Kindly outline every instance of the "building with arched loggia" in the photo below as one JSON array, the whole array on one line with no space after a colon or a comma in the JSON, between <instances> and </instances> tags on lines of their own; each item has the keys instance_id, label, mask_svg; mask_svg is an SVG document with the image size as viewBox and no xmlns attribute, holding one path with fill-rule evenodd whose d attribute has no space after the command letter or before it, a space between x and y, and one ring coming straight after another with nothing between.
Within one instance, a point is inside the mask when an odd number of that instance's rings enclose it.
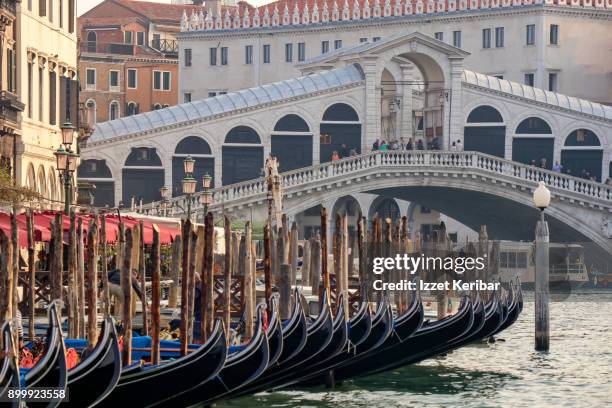
<instances>
[{"instance_id":1,"label":"building with arched loggia","mask_svg":"<svg viewBox=\"0 0 612 408\"><path fill-rule=\"evenodd\" d=\"M602 181L610 172L612 117L611 107L465 70L462 62L469 53L423 34L415 33L393 36L345 50L342 54L305 61L301 66L302 76L99 124L83 152L83 166L94 160L111 173L115 185L103 196L96 194L97 203L118 202L134 195L147 201L157 200L156 193L163 185L174 188L183 176L179 163L183 154L191 154L197 161L196 167L213 175L215 186L225 186L261 176L264 159L271 153L279 159L281 172L327 163L335 151L342 157L370 152L374 143L383 139L400 144L448 149L452 146L514 161L549 168L557 161L563 166L563 172L580 177L587 173L596 181ZM348 206L352 215L359 210L363 215L382 214L392 217L405 216L417 223L419 217L431 217L432 211L395 198L364 192L344 199L343 203L321 203L330 208ZM316 208L299 216L316 218ZM100 174L93 179L109 180Z\"/></svg>"}]
</instances>

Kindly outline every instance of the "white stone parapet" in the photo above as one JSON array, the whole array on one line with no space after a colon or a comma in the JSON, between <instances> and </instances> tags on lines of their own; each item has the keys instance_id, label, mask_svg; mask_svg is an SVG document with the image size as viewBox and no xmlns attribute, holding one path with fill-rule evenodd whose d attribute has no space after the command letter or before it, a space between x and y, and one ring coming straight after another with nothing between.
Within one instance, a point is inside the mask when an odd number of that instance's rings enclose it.
<instances>
[{"instance_id":1,"label":"white stone parapet","mask_svg":"<svg viewBox=\"0 0 612 408\"><path fill-rule=\"evenodd\" d=\"M607 212L612 212L612 187L602 183L586 180L572 176L473 151L437 151L400 150L396 151L378 151L282 173L282 191L288 194L298 194L309 189L321 188L355 175L374 176L378 173L415 171L420 174L427 171L432 176L455 170L473 176L484 176L499 183L510 183L523 190L536 188L540 180L544 182L554 196L569 201L583 202L594 205ZM213 205L209 208L229 210L233 207L252 205L266 199L267 185L265 177L213 189ZM180 195L169 200L168 206L177 209L184 206L186 198ZM160 201L143 206L143 211L147 212L160 206Z\"/></svg>"},{"instance_id":2,"label":"white stone parapet","mask_svg":"<svg viewBox=\"0 0 612 408\"><path fill-rule=\"evenodd\" d=\"M293 26L335 22L352 20L352 21L390 18L405 15L422 15L452 13L457 11L480 10L534 5L559 6L599 10L605 9L612 10L612 0L480 0L451 0L447 1L435 0L419 0L413 5L413 0L384 0L383 5L380 0L374 0L374 5L370 8L370 3L366 0L361 11L359 0L344 0L341 9L336 0L323 0L323 11L319 11L318 5L316 1L311 11L306 0L298 0L294 5L293 11L289 11L285 2L282 18L275 3L273 13L268 9L268 5L256 8L251 12L246 8L237 10L231 15L228 9L223 16L214 17L209 14L203 20L196 15L191 14L191 22L188 15L183 14L180 26L181 31L186 31L257 28L261 26Z\"/></svg>"}]
</instances>

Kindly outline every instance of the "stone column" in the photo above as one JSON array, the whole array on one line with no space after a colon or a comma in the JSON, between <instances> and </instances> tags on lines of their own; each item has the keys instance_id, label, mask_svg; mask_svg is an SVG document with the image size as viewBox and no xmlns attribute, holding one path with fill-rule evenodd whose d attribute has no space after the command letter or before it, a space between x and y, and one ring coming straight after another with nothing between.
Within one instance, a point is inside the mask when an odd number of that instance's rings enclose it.
<instances>
[{"instance_id":1,"label":"stone column","mask_svg":"<svg viewBox=\"0 0 612 408\"><path fill-rule=\"evenodd\" d=\"M412 85L414 64L407 61L407 62L400 64L400 66L402 73L402 98L401 109L400 135L406 143L412 139L413 131L413 122L412 113L413 109L412 92Z\"/></svg>"},{"instance_id":2,"label":"stone column","mask_svg":"<svg viewBox=\"0 0 612 408\"><path fill-rule=\"evenodd\" d=\"M463 59L451 59L451 66L450 89L448 96L449 101L445 101L444 108L444 119L443 130L444 139L442 143L443 148L448 150L453 141L462 140L462 145L464 145L463 139L462 108L462 85L463 63ZM449 145L449 139L451 142Z\"/></svg>"},{"instance_id":3,"label":"stone column","mask_svg":"<svg viewBox=\"0 0 612 408\"><path fill-rule=\"evenodd\" d=\"M376 62L376 58L366 57L362 66L365 74L365 92L364 96L365 100L365 138L362 143L362 152L366 152L370 151L371 147L375 140L381 137L381 98L379 85L379 80L377 77Z\"/></svg>"}]
</instances>

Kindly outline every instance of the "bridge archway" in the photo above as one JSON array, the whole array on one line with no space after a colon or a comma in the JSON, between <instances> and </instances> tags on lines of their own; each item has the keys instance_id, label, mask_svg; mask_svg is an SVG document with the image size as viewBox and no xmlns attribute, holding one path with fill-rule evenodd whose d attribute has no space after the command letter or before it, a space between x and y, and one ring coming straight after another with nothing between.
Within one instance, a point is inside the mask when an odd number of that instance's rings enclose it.
<instances>
[{"instance_id":1,"label":"bridge archway","mask_svg":"<svg viewBox=\"0 0 612 408\"><path fill-rule=\"evenodd\" d=\"M392 219L392 223L396 223L401 217L401 213L398 205L395 199L385 195L381 195L375 199L372 203L368 212L368 219L370 220L376 215L384 220L388 218Z\"/></svg>"},{"instance_id":2,"label":"bridge archway","mask_svg":"<svg viewBox=\"0 0 612 408\"><path fill-rule=\"evenodd\" d=\"M207 172L212 178L211 183L214 187L214 158L209 144L202 138L198 136L187 136L178 143L175 149L172 159L172 193L174 197L182 194L182 181L184 177L184 168L183 161L189 154L195 161L193 177L196 179L196 191L201 191L203 187L202 178Z\"/></svg>"},{"instance_id":3,"label":"bridge archway","mask_svg":"<svg viewBox=\"0 0 612 408\"><path fill-rule=\"evenodd\" d=\"M271 153L279 160L279 172L284 172L313 165L313 135L309 125L302 117L296 114L287 114L278 120L271 135Z\"/></svg>"},{"instance_id":4,"label":"bridge archway","mask_svg":"<svg viewBox=\"0 0 612 408\"><path fill-rule=\"evenodd\" d=\"M38 169L38 174L37 178L39 181L37 185L38 187L38 192L44 197L48 198L47 192L47 188L46 179L47 181L45 170L43 165L41 164Z\"/></svg>"},{"instance_id":5,"label":"bridge archway","mask_svg":"<svg viewBox=\"0 0 612 408\"><path fill-rule=\"evenodd\" d=\"M165 172L161 160L154 147L134 147L126 159L122 172L122 198L123 202L126 207L130 206L132 195L138 203L142 198L143 204L160 199L160 190L164 185Z\"/></svg>"},{"instance_id":6,"label":"bridge archway","mask_svg":"<svg viewBox=\"0 0 612 408\"><path fill-rule=\"evenodd\" d=\"M81 161L81 162L77 169L77 177L79 180L88 181L95 185L94 202L94 206L101 207L107 206L111 207L115 205L115 182L109 167L104 159L89 159Z\"/></svg>"},{"instance_id":7,"label":"bridge archway","mask_svg":"<svg viewBox=\"0 0 612 408\"><path fill-rule=\"evenodd\" d=\"M516 130L513 138L512 153L512 160L526 164L534 164L540 167L544 163L542 159L545 159L545 168L550 169L552 168L554 152L554 137L550 125L544 120L538 117L529 117L520 122Z\"/></svg>"},{"instance_id":8,"label":"bridge archway","mask_svg":"<svg viewBox=\"0 0 612 408\"><path fill-rule=\"evenodd\" d=\"M352 239L355 235L359 215L362 211L362 210L357 199L350 195L349 195L338 198L335 202L332 209L331 220L334 232L335 230L335 219L337 213L342 216L347 215L348 229L349 235Z\"/></svg>"},{"instance_id":9,"label":"bridge archway","mask_svg":"<svg viewBox=\"0 0 612 408\"><path fill-rule=\"evenodd\" d=\"M242 125L232 128L226 135L222 149L222 184L226 185L241 182L259 177L263 168L263 148L259 134L252 127Z\"/></svg>"},{"instance_id":10,"label":"bridge archway","mask_svg":"<svg viewBox=\"0 0 612 408\"><path fill-rule=\"evenodd\" d=\"M498 109L488 105L480 105L473 109L468 115L464 129L464 149L476 151L500 157L505 157L505 144L506 128L504 120Z\"/></svg>"},{"instance_id":11,"label":"bridge archway","mask_svg":"<svg viewBox=\"0 0 612 408\"><path fill-rule=\"evenodd\" d=\"M346 103L335 103L328 107L324 113L320 125L320 163L329 162L333 152L337 150L341 158L348 156L353 149L357 154L361 153L361 136L362 128L360 120L356 110Z\"/></svg>"},{"instance_id":12,"label":"bridge archway","mask_svg":"<svg viewBox=\"0 0 612 408\"><path fill-rule=\"evenodd\" d=\"M569 174L587 179L593 178L597 181L601 181L603 158L603 149L599 137L591 130L582 128L572 131L566 138L561 151L561 163L563 167L563 171Z\"/></svg>"}]
</instances>

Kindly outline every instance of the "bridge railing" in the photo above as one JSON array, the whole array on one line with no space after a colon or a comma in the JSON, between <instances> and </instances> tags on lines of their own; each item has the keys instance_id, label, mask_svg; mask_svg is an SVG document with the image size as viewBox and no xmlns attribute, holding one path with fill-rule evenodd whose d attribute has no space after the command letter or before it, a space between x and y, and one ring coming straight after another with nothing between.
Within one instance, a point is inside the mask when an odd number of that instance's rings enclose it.
<instances>
[{"instance_id":1,"label":"bridge railing","mask_svg":"<svg viewBox=\"0 0 612 408\"><path fill-rule=\"evenodd\" d=\"M423 151L415 150L399 151L380 151L349 157L341 160L324 163L290 171L281 174L283 191L288 193L295 187L311 184L316 186L317 182L337 178L375 168L434 170L443 168L454 169L473 169L489 174L493 173L503 177L530 181L536 183L542 179L550 189L568 192L579 196L607 201L612 200L612 187L602 183L585 180L572 176L535 167L474 151ZM264 199L268 189L264 177L213 189L213 206L218 207L235 201L257 196ZM171 208L186 207L185 196L171 198L165 205ZM154 208L159 207L159 203L150 203L141 209L145 212L150 212Z\"/></svg>"}]
</instances>

